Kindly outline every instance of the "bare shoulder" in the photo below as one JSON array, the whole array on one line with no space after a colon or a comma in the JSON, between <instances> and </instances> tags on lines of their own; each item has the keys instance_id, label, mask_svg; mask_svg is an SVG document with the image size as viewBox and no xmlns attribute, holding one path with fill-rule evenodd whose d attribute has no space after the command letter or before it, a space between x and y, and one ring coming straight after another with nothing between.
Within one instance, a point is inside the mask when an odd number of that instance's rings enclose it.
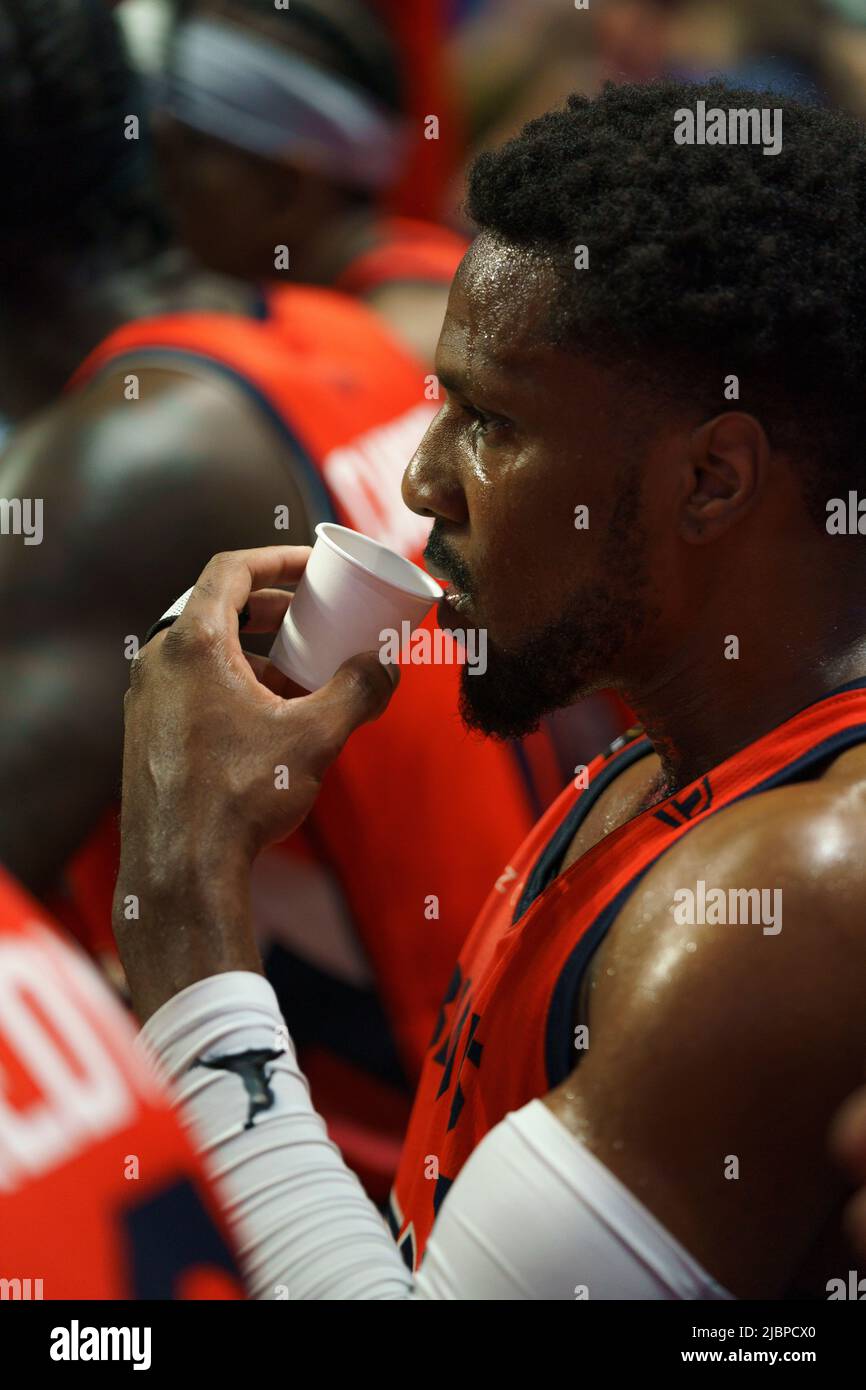
<instances>
[{"instance_id":1,"label":"bare shoulder","mask_svg":"<svg viewBox=\"0 0 866 1390\"><path fill-rule=\"evenodd\" d=\"M37 556L27 555L30 593L36 571L65 574L73 588L98 582L104 604L118 584L127 603L145 577L149 605L196 573L214 552L273 543L307 541L311 529L306 506L296 483L295 462L286 438L241 390L216 378L129 359L84 388L61 399L13 441L3 458L0 482L16 495L43 499L44 539Z\"/></svg>"},{"instance_id":2,"label":"bare shoulder","mask_svg":"<svg viewBox=\"0 0 866 1390\"><path fill-rule=\"evenodd\" d=\"M205 465L214 482L241 477L254 488L260 480L283 478L292 465L288 443L262 409L240 387L205 367L178 368L169 357L163 364L151 357L140 363L132 356L106 370L86 386L60 399L30 434L29 443L35 465L48 459L57 448L64 448L77 470L108 486L121 477L125 487L149 483L163 468L181 476Z\"/></svg>"},{"instance_id":3,"label":"bare shoulder","mask_svg":"<svg viewBox=\"0 0 866 1390\"><path fill-rule=\"evenodd\" d=\"M0 855L33 888L50 884L115 792L122 731L122 695L128 684L131 647L177 596L189 587L214 552L308 539L308 520L294 484L285 443L241 392L210 379L130 360L65 398L16 435L0 461L0 497L26 499L39 516L39 543L0 545L0 779L7 804L16 806L16 816L5 818ZM52 786L50 828L45 823L45 786ZM33 685L38 672L40 699L21 698Z\"/></svg>"},{"instance_id":4,"label":"bare shoulder","mask_svg":"<svg viewBox=\"0 0 866 1390\"><path fill-rule=\"evenodd\" d=\"M698 825L652 867L618 917L598 955L589 1012L589 1045L570 1079L547 1099L554 1111L646 1204L715 1276L740 1296L773 1296L796 1278L802 1253L830 1221L843 1184L827 1153L826 1136L835 1109L862 1078L866 1044L866 919L866 858L862 850L866 796L866 755L856 748L842 755L823 778L752 797Z\"/></svg>"},{"instance_id":5,"label":"bare shoulder","mask_svg":"<svg viewBox=\"0 0 866 1390\"><path fill-rule=\"evenodd\" d=\"M650 870L610 934L610 950L621 957L656 949L638 924L652 920L655 941L682 942L685 955L709 959L706 969L718 970L723 956L737 963L762 956L762 943L777 943L772 966L774 973L815 951L826 951L831 939L837 956L844 950L866 967L866 923L863 919L866 866L863 846L866 829L866 746L853 748L835 760L823 777L746 798L703 822L671 848Z\"/></svg>"}]
</instances>

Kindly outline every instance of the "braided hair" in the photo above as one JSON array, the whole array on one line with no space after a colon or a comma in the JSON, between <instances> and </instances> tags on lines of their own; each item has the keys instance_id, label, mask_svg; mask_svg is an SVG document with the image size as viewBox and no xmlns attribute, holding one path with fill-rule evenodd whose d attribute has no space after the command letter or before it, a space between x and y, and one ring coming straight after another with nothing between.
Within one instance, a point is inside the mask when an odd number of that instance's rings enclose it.
<instances>
[{"instance_id":1,"label":"braided hair","mask_svg":"<svg viewBox=\"0 0 866 1390\"><path fill-rule=\"evenodd\" d=\"M103 0L0 0L0 176L4 188L0 207L0 275L5 283L37 271L41 264L63 260L72 268L86 253L101 252L121 263L148 255L166 243L169 231L157 195L141 86L128 61L120 29ZM129 138L132 117L138 117L137 138Z\"/></svg>"}]
</instances>

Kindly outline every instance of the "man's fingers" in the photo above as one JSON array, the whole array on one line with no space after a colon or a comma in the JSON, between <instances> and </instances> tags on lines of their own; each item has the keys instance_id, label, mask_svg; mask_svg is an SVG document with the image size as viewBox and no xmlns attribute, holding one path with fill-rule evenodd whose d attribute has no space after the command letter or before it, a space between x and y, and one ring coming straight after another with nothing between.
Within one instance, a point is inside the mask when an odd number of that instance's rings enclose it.
<instances>
[{"instance_id":1,"label":"man's fingers","mask_svg":"<svg viewBox=\"0 0 866 1390\"><path fill-rule=\"evenodd\" d=\"M292 599L291 594L279 589L263 589L251 593L246 605L249 612L249 619L243 628L244 635L276 632L280 626Z\"/></svg>"},{"instance_id":2,"label":"man's fingers","mask_svg":"<svg viewBox=\"0 0 866 1390\"><path fill-rule=\"evenodd\" d=\"M395 666L382 664L377 653L364 653L345 661L327 684L308 696L306 702L315 712L315 729L321 736L321 752L326 764L335 757L351 733L362 724L378 718L385 710L399 681L399 669Z\"/></svg>"},{"instance_id":3,"label":"man's fingers","mask_svg":"<svg viewBox=\"0 0 866 1390\"><path fill-rule=\"evenodd\" d=\"M308 692L299 686L275 667L265 656L244 652L244 658L256 677L257 681L273 693L283 699L288 700L307 696Z\"/></svg>"},{"instance_id":4,"label":"man's fingers","mask_svg":"<svg viewBox=\"0 0 866 1390\"><path fill-rule=\"evenodd\" d=\"M215 632L237 633L237 615L248 601L252 591L279 584L298 582L311 552L311 546L273 546L256 549L222 553L214 556L202 572L175 627L189 628L199 624Z\"/></svg>"},{"instance_id":5,"label":"man's fingers","mask_svg":"<svg viewBox=\"0 0 866 1390\"><path fill-rule=\"evenodd\" d=\"M838 1160L844 1164L854 1175L862 1179L866 1176L866 1091L861 1090L848 1100L838 1114L832 1126L830 1138L831 1149Z\"/></svg>"}]
</instances>

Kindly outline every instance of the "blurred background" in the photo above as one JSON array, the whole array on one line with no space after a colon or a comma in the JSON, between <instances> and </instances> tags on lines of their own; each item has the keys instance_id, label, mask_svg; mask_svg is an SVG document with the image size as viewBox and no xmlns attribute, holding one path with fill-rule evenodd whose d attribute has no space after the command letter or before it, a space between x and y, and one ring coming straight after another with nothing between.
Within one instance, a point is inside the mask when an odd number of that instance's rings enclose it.
<instances>
[{"instance_id":1,"label":"blurred background","mask_svg":"<svg viewBox=\"0 0 866 1390\"><path fill-rule=\"evenodd\" d=\"M577 91L591 95L604 81L646 81L660 75L694 77L719 73L751 86L797 94L804 100L838 105L866 117L866 0L613 0L367 0L320 0L313 7L333 15L338 29L353 8L356 27L373 26L388 39L388 53L381 49L381 64L392 110L404 123L403 157L376 195L381 210L421 218L466 234L461 208L464 170L475 153L503 142L525 122ZM292 9L290 0L239 0L234 6L178 0L92 0L113 9L124 34L131 63L148 78L147 92L158 107L159 75L165 70L176 23L198 11L228 15L268 31L266 11L284 14ZM9 412L0 409L0 444L10 428ZM432 326L421 329L422 341L429 343Z\"/></svg>"},{"instance_id":2,"label":"blurred background","mask_svg":"<svg viewBox=\"0 0 866 1390\"><path fill-rule=\"evenodd\" d=\"M813 101L839 105L866 117L866 0L587 0L586 6L567 0L366 0L370 7L386 20L398 44L404 101L408 112L439 115L445 151L417 143L411 153L412 175L405 176L394 202L405 211L460 224L461 173L466 161L481 149L497 145L529 120L576 91L591 95L603 81L645 81L662 75L693 78L721 73L748 86L774 88ZM116 7L136 62L146 71L157 71L162 61L174 0L122 0Z\"/></svg>"},{"instance_id":3,"label":"blurred background","mask_svg":"<svg viewBox=\"0 0 866 1390\"><path fill-rule=\"evenodd\" d=\"M218 549L310 540L317 521L336 518L420 560L429 523L405 512L399 478L438 407L432 360L452 278L471 234L461 210L467 163L573 92L591 95L604 83L713 75L866 114L866 0L553 0L119 0L0 0L0 498L45 500L45 534L32 548L0 535L0 863L46 903L123 990L111 937L124 690L135 644ZM372 1195L385 1199L413 1089L461 943L488 891L507 879L508 858L557 791L631 722L614 695L596 695L513 748L467 738L455 717L456 687L445 672L406 672L392 713L351 740L303 832L258 865L254 901L259 939L320 1109ZM274 512L284 509L292 525L274 537Z\"/></svg>"}]
</instances>

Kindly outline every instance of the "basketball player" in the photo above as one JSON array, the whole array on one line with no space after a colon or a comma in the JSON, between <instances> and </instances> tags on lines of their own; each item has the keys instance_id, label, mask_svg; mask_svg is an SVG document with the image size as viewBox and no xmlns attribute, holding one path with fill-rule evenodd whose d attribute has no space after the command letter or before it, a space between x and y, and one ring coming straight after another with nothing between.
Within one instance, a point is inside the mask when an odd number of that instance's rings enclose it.
<instances>
[{"instance_id":1,"label":"basketball player","mask_svg":"<svg viewBox=\"0 0 866 1390\"><path fill-rule=\"evenodd\" d=\"M0 1275L4 1299L233 1299L244 1295L223 1214L161 1086L133 1050L134 1029L87 960L50 925L42 909L0 868L0 1058L4 1082L0 1096Z\"/></svg>"},{"instance_id":2,"label":"basketball player","mask_svg":"<svg viewBox=\"0 0 866 1390\"><path fill-rule=\"evenodd\" d=\"M825 1146L831 1116L860 1081L866 1048L863 830L866 811L866 655L857 495L863 436L866 136L853 118L772 96L784 127L783 150L768 158L759 144L677 143L683 110L759 108L766 97L724 85L617 87L547 115L473 168L468 205L480 232L457 275L436 360L449 396L403 480L407 502L435 520L426 556L451 583L445 612L489 633L488 673L463 680L463 711L469 724L498 737L532 726L544 711L602 685L618 689L645 728L590 766L587 786L567 790L512 858L510 877L489 898L460 956L429 1050L394 1191L393 1231L424 1298L825 1298L829 1281L853 1267L839 1221L848 1191ZM148 1042L175 1077L184 1103L236 1212L258 1297L286 1282L298 1297L407 1297L411 1279L349 1180L309 1102L271 990L261 978L248 921L249 866L258 849L299 822L346 736L386 705L392 684L373 654L354 659L317 695L285 700L272 671L243 662L236 618L253 590L253 616L271 623L283 604L266 591L298 576L305 552L273 548L214 559L180 620L141 652L128 698L117 932ZM291 792L275 792L267 773L277 759L292 766ZM220 1079L201 1097L190 1065L204 1058ZM140 894L141 922L125 922L120 903ZM575 506L588 508L589 527L575 530ZM269 1103L245 1129L261 1089Z\"/></svg>"},{"instance_id":3,"label":"basketball player","mask_svg":"<svg viewBox=\"0 0 866 1390\"><path fill-rule=\"evenodd\" d=\"M24 418L0 465L0 496L42 506L42 539L3 535L0 559L0 859L99 956L106 957L117 863L115 802L120 768L120 703L136 642L216 548L281 539L307 541L318 520L341 520L419 559L430 525L402 505L399 479L437 405L426 398L423 370L367 308L324 290L292 287L279 322L245 286L190 272L169 240L151 185L144 124L136 141L125 139L129 114L142 110L110 15L94 0L0 0L0 110L11 172L1 212L0 409ZM282 997L303 1008L305 1059L322 1105L355 1145L372 1189L386 1197L415 1082L453 960L479 905L538 811L524 752L468 738L456 717L457 669L412 667L390 721L353 743L303 834L259 865L256 890L258 926L275 946L270 963ZM387 879L393 889L390 910L375 904L376 886ZM419 724L432 730L422 751L416 745ZM424 917L430 894L438 897L437 917ZM419 930L406 932L406 905Z\"/></svg>"},{"instance_id":4,"label":"basketball player","mask_svg":"<svg viewBox=\"0 0 866 1390\"><path fill-rule=\"evenodd\" d=\"M417 129L419 109L438 113L437 139L419 139L404 190L421 196L420 170L441 171L443 144L454 135L454 117L436 79L443 51L435 36L444 23L442 0L426 0L410 7L373 0L374 8L388 10L388 29L402 40L401 71L386 32L364 0L306 0L276 10L270 0L181 0L158 109L159 146L168 187L186 244L208 266L264 284L268 311L273 320L294 312L294 300L280 281L296 279L331 285L365 302L419 359L431 365L453 276L466 249L466 240L424 218L384 216L390 185L407 156L411 129L401 117L402 105L411 104ZM632 723L630 713L607 691L548 722L565 781L586 748L593 752ZM345 107L352 123L367 134L363 161L354 149L342 161L333 150L313 143L328 120L337 128ZM290 252L288 265L275 270L275 246Z\"/></svg>"},{"instance_id":5,"label":"basketball player","mask_svg":"<svg viewBox=\"0 0 866 1390\"><path fill-rule=\"evenodd\" d=\"M288 279L331 286L363 299L424 362L430 365L443 319L450 283L465 249L464 239L426 219L384 216L383 207L406 162L412 133L401 113L413 91L403 92L394 46L374 10L362 0L302 0L277 10L269 0L178 0L178 22L171 39L158 128L167 185L185 242L205 265L248 281L267 283ZM436 108L446 136L454 136L445 113ZM424 142L435 159L442 143L431 138ZM282 311L279 288L273 293L273 313Z\"/></svg>"}]
</instances>

